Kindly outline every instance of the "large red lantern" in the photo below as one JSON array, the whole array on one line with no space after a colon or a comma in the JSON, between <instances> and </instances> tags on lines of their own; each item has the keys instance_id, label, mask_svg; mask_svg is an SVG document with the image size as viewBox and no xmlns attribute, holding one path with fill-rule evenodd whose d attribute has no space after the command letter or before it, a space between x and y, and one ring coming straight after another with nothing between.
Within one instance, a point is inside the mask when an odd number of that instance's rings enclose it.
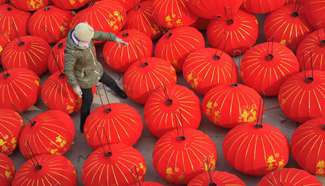
<instances>
[{"instance_id":1,"label":"large red lantern","mask_svg":"<svg viewBox=\"0 0 325 186\"><path fill-rule=\"evenodd\" d=\"M313 174L321 176L325 176L325 144L322 142L325 141L325 117L319 118L308 121L299 127L294 133L292 137L292 153L294 158L302 168Z\"/></svg>"},{"instance_id":2,"label":"large red lantern","mask_svg":"<svg viewBox=\"0 0 325 186\"><path fill-rule=\"evenodd\" d=\"M13 69L5 71L0 74L0 108L6 108L14 110L18 112L24 112L36 103L39 94L40 80L38 76L30 70L26 69L18 68L20 69Z\"/></svg>"},{"instance_id":3,"label":"large red lantern","mask_svg":"<svg viewBox=\"0 0 325 186\"><path fill-rule=\"evenodd\" d=\"M295 4L291 4L283 7L275 11L268 15L265 21L264 26L265 35L267 40L278 42L282 44L287 46L293 50L296 50L300 42L305 36L307 34L311 31L303 15L302 16L302 11L299 10Z\"/></svg>"},{"instance_id":4,"label":"large red lantern","mask_svg":"<svg viewBox=\"0 0 325 186\"><path fill-rule=\"evenodd\" d=\"M227 54L220 50L211 48L203 48L205 49L200 49L188 55L183 65L183 74L184 78L191 87L197 92L203 95L207 93L210 89L218 85L237 83L237 67L233 59Z\"/></svg>"},{"instance_id":5,"label":"large red lantern","mask_svg":"<svg viewBox=\"0 0 325 186\"><path fill-rule=\"evenodd\" d=\"M120 72L125 72L129 66L138 60L148 57L152 56L153 49L153 45L151 39L146 35L136 30L124 30L118 34L118 37L123 39L125 41L129 44L125 46L115 42L107 42L104 47L103 53L106 63L109 67L115 71Z\"/></svg>"},{"instance_id":6,"label":"large red lantern","mask_svg":"<svg viewBox=\"0 0 325 186\"><path fill-rule=\"evenodd\" d=\"M34 11L46 6L48 4L48 0L10 0L10 3L14 5L16 8L26 11Z\"/></svg>"},{"instance_id":7,"label":"large red lantern","mask_svg":"<svg viewBox=\"0 0 325 186\"><path fill-rule=\"evenodd\" d=\"M69 24L73 16L71 12L59 9L54 6L48 6L46 7L41 9L35 12L31 17L28 24L28 30L31 35L37 36L42 38L48 42L49 43L54 43L58 41L66 36L69 30Z\"/></svg>"},{"instance_id":8,"label":"large red lantern","mask_svg":"<svg viewBox=\"0 0 325 186\"><path fill-rule=\"evenodd\" d=\"M263 95L268 96L277 96L281 85L289 76L300 71L299 63L296 57L292 51L288 48L284 46L279 43L271 42L267 42L255 46L249 50L245 53L241 62L240 69L241 76L244 83L245 84L253 88L258 92Z\"/></svg>"},{"instance_id":9,"label":"large red lantern","mask_svg":"<svg viewBox=\"0 0 325 186\"><path fill-rule=\"evenodd\" d=\"M151 94L146 103L144 109L144 117L148 128L153 135L157 137L160 137L169 131L181 127L198 129L201 119L200 103L199 99L192 91L185 87L177 85L171 85L157 90Z\"/></svg>"},{"instance_id":10,"label":"large red lantern","mask_svg":"<svg viewBox=\"0 0 325 186\"><path fill-rule=\"evenodd\" d=\"M0 109L0 153L4 153L8 155L10 155L16 148L19 135L23 125L23 120L21 116L16 112L12 110L8 109Z\"/></svg>"},{"instance_id":11,"label":"large red lantern","mask_svg":"<svg viewBox=\"0 0 325 186\"><path fill-rule=\"evenodd\" d=\"M202 107L204 112L210 121L219 126L226 128L232 128L240 124L247 124L256 122L260 112L260 108L258 107L261 101L261 97L255 90L244 85L238 84L233 84L229 85L220 85L212 89L206 94L204 98Z\"/></svg>"},{"instance_id":12,"label":"large red lantern","mask_svg":"<svg viewBox=\"0 0 325 186\"><path fill-rule=\"evenodd\" d=\"M192 12L201 17L206 19L210 19L227 16L228 15L235 15L243 2L243 0L189 0L189 4L188 4Z\"/></svg>"},{"instance_id":13,"label":"large red lantern","mask_svg":"<svg viewBox=\"0 0 325 186\"><path fill-rule=\"evenodd\" d=\"M212 20L209 25L207 29L207 37L210 45L224 51L233 56L241 55L248 49L255 44L258 37L259 30L258 27L258 22L255 16L250 14L243 11L239 11L238 13L231 17L226 17L218 19Z\"/></svg>"},{"instance_id":14,"label":"large red lantern","mask_svg":"<svg viewBox=\"0 0 325 186\"><path fill-rule=\"evenodd\" d=\"M91 147L95 149L101 146L105 142L110 144L123 143L128 145L132 145L136 144L140 137L142 133L143 128L143 124L142 119L140 115L135 109L130 106L126 104L120 104L117 103L113 104L104 105L95 109L88 117L85 124L84 129L86 140Z\"/></svg>"},{"instance_id":15,"label":"large red lantern","mask_svg":"<svg viewBox=\"0 0 325 186\"><path fill-rule=\"evenodd\" d=\"M301 70L302 69L306 69L310 70L312 69L325 71L325 29L320 29L306 36L300 43L297 50L297 57L300 63Z\"/></svg>"},{"instance_id":16,"label":"large red lantern","mask_svg":"<svg viewBox=\"0 0 325 186\"><path fill-rule=\"evenodd\" d=\"M325 28L325 16L323 12L323 11L325 7L325 1L323 0L304 0L303 3L303 7L305 11L305 15L308 21L311 25L315 29Z\"/></svg>"},{"instance_id":17,"label":"large red lantern","mask_svg":"<svg viewBox=\"0 0 325 186\"><path fill-rule=\"evenodd\" d=\"M60 155L66 153L70 148L75 135L75 129L74 124L72 120L69 115L61 111L54 110L50 110L42 113L33 118L29 123L25 125L21 133L19 141L19 145L20 151L25 158L31 158L38 155L43 154Z\"/></svg>"},{"instance_id":18,"label":"large red lantern","mask_svg":"<svg viewBox=\"0 0 325 186\"><path fill-rule=\"evenodd\" d=\"M205 48L205 41L203 35L196 29L192 27L180 27L168 31L163 37L161 37L156 46L155 51L155 56L168 60L179 72L181 70L186 57L192 52L198 49Z\"/></svg>"},{"instance_id":19,"label":"large red lantern","mask_svg":"<svg viewBox=\"0 0 325 186\"><path fill-rule=\"evenodd\" d=\"M2 4L4 5L0 5L0 32L1 33L9 37L11 40L19 36L23 36L27 34L27 25L30 15L30 13L16 9L12 5L6 4Z\"/></svg>"},{"instance_id":20,"label":"large red lantern","mask_svg":"<svg viewBox=\"0 0 325 186\"><path fill-rule=\"evenodd\" d=\"M47 109L55 110L59 110L68 113L68 114L79 111L81 104L81 99L73 90L69 83L65 74L58 72L56 72L47 79L42 86L41 91L41 96L43 103L49 108Z\"/></svg>"},{"instance_id":21,"label":"large red lantern","mask_svg":"<svg viewBox=\"0 0 325 186\"><path fill-rule=\"evenodd\" d=\"M58 71L61 72L63 72L64 66L64 51L66 47L66 39L64 39L60 41L55 45L54 45L48 59L48 68L50 72L52 74Z\"/></svg>"},{"instance_id":22,"label":"large red lantern","mask_svg":"<svg viewBox=\"0 0 325 186\"><path fill-rule=\"evenodd\" d=\"M88 3L92 1L90 0L51 0L52 3L56 6L62 9L70 10L74 9L78 9L82 7Z\"/></svg>"},{"instance_id":23,"label":"large red lantern","mask_svg":"<svg viewBox=\"0 0 325 186\"><path fill-rule=\"evenodd\" d=\"M153 155L153 164L159 175L169 183L174 184L186 184L193 178L204 171L204 165L208 160L209 167L215 168L216 163L217 159L217 150L215 145L211 138L207 135L201 131L189 128L180 128L169 132L162 136L155 145Z\"/></svg>"},{"instance_id":24,"label":"large red lantern","mask_svg":"<svg viewBox=\"0 0 325 186\"><path fill-rule=\"evenodd\" d=\"M274 171L270 173L263 177L261 181L258 184L258 186L270 186L281 185L285 186L290 185L313 186L322 186L322 184L318 181L316 177L311 175L307 172L299 169L291 168L284 168L286 169Z\"/></svg>"},{"instance_id":25,"label":"large red lantern","mask_svg":"<svg viewBox=\"0 0 325 186\"><path fill-rule=\"evenodd\" d=\"M71 28L72 28L81 22L86 22L92 26L96 31L110 32L117 33L121 30L124 25L126 21L126 11L124 7L120 2L113 0L106 0L102 1L96 2L93 5L83 10L82 10L75 15L71 23Z\"/></svg>"},{"instance_id":26,"label":"large red lantern","mask_svg":"<svg viewBox=\"0 0 325 186\"><path fill-rule=\"evenodd\" d=\"M99 148L91 154L90 154L88 158L84 163L82 170L82 181L85 186L93 186L97 185L100 186L123 185L127 186L128 185L136 184L139 179L142 180L146 172L146 166L145 161L142 155L134 148L121 143L122 144L115 144ZM137 173L137 176L134 175L134 169Z\"/></svg>"},{"instance_id":27,"label":"large red lantern","mask_svg":"<svg viewBox=\"0 0 325 186\"><path fill-rule=\"evenodd\" d=\"M239 178L235 175L231 174L227 172L214 171L212 172L206 172L199 175L192 179L188 184L188 186L216 186L214 185L221 186L226 186L230 185L235 186L246 186L246 184Z\"/></svg>"},{"instance_id":28,"label":"large red lantern","mask_svg":"<svg viewBox=\"0 0 325 186\"><path fill-rule=\"evenodd\" d=\"M137 5L134 9L130 10L127 15L127 21L125 27L127 29L135 29L146 34L148 36L153 39L155 39L161 35L161 28L156 24L152 15L153 9L153 1L151 0L146 0Z\"/></svg>"},{"instance_id":29,"label":"large red lantern","mask_svg":"<svg viewBox=\"0 0 325 186\"><path fill-rule=\"evenodd\" d=\"M240 125L232 129L225 137L223 144L223 153L225 158L232 167L241 172L248 175L257 176L261 176L278 169L281 169L287 164L289 156L289 145L287 140L280 130L268 124L256 124Z\"/></svg>"},{"instance_id":30,"label":"large red lantern","mask_svg":"<svg viewBox=\"0 0 325 186\"><path fill-rule=\"evenodd\" d=\"M249 0L245 0L243 3L243 8L249 12L257 14L265 14L273 11L281 7L285 4L285 0L279 0L265 1Z\"/></svg>"},{"instance_id":31,"label":"large red lantern","mask_svg":"<svg viewBox=\"0 0 325 186\"><path fill-rule=\"evenodd\" d=\"M121 2L126 9L127 10L129 10L136 6L139 2L140 3L141 0L117 0L117 1Z\"/></svg>"},{"instance_id":32,"label":"large red lantern","mask_svg":"<svg viewBox=\"0 0 325 186\"><path fill-rule=\"evenodd\" d=\"M15 173L15 169L13 161L6 155L1 153L0 154L0 185L3 186L11 186L12 179L14 178Z\"/></svg>"},{"instance_id":33,"label":"large red lantern","mask_svg":"<svg viewBox=\"0 0 325 186\"><path fill-rule=\"evenodd\" d=\"M20 186L24 185L25 186L52 186L56 185L65 186L77 186L77 176L76 171L71 161L63 156L57 155L40 155L33 158L24 163L17 172L15 177L12 183L12 186Z\"/></svg>"},{"instance_id":34,"label":"large red lantern","mask_svg":"<svg viewBox=\"0 0 325 186\"><path fill-rule=\"evenodd\" d=\"M123 83L124 89L126 93L130 98L138 103L143 104L145 103L152 91L158 88L166 86L172 84L176 84L177 79L176 72L172 65L166 61L162 59L158 58L145 58L131 65L129 69L125 72L124 77Z\"/></svg>"},{"instance_id":35,"label":"large red lantern","mask_svg":"<svg viewBox=\"0 0 325 186\"><path fill-rule=\"evenodd\" d=\"M46 41L38 37L32 36L24 36L14 40L7 44L2 54L1 58L2 64L6 69L19 68L27 68L33 71L38 75L42 75L47 71L48 61L48 57L50 53L51 48Z\"/></svg>"},{"instance_id":36,"label":"large red lantern","mask_svg":"<svg viewBox=\"0 0 325 186\"><path fill-rule=\"evenodd\" d=\"M192 24L196 21L197 17L191 12L187 6L187 4L189 0L153 0L153 17L158 24L163 27L168 28L172 28L184 26L188 26Z\"/></svg>"},{"instance_id":37,"label":"large red lantern","mask_svg":"<svg viewBox=\"0 0 325 186\"><path fill-rule=\"evenodd\" d=\"M289 78L282 85L280 89L278 98L280 106L285 115L290 119L297 122L301 123L317 117L325 117L325 97L324 93L325 87L325 71L306 71L294 75Z\"/></svg>"},{"instance_id":38,"label":"large red lantern","mask_svg":"<svg viewBox=\"0 0 325 186\"><path fill-rule=\"evenodd\" d=\"M7 44L8 43L10 42L10 38L9 40L8 36L1 34L0 35L0 57L1 57L3 50Z\"/></svg>"}]
</instances>

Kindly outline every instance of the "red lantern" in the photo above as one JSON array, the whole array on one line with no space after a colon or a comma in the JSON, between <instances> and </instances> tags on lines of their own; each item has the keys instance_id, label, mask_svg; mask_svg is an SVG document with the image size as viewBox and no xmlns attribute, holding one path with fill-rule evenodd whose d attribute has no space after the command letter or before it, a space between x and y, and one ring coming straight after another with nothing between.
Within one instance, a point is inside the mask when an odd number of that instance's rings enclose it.
<instances>
[{"instance_id":1,"label":"red lantern","mask_svg":"<svg viewBox=\"0 0 325 186\"><path fill-rule=\"evenodd\" d=\"M48 0L10 0L10 3L19 9L26 11L34 11L46 6L48 4Z\"/></svg>"},{"instance_id":2,"label":"red lantern","mask_svg":"<svg viewBox=\"0 0 325 186\"><path fill-rule=\"evenodd\" d=\"M308 21L314 29L316 29L325 28L325 16L323 12L323 10L325 7L325 1L323 0L304 0L303 3L303 7L305 11L305 15Z\"/></svg>"},{"instance_id":3,"label":"red lantern","mask_svg":"<svg viewBox=\"0 0 325 186\"><path fill-rule=\"evenodd\" d=\"M85 124L84 128L86 140L91 147L95 149L102 146L102 142L108 140L107 143L114 144L119 143L123 143L128 145L132 145L136 144L140 137L142 133L143 127L142 119L139 113L135 109L130 106L126 104L111 104L107 105L104 105L95 109L88 117Z\"/></svg>"},{"instance_id":4,"label":"red lantern","mask_svg":"<svg viewBox=\"0 0 325 186\"><path fill-rule=\"evenodd\" d=\"M141 0L116 0L122 3L126 9L127 10L129 10L136 6L139 2L140 3Z\"/></svg>"},{"instance_id":5,"label":"red lantern","mask_svg":"<svg viewBox=\"0 0 325 186\"><path fill-rule=\"evenodd\" d=\"M1 58L2 64L6 69L19 68L27 68L33 71L37 74L40 75L44 74L47 70L48 62L48 57L50 53L51 48L46 41L38 37L32 36L23 36L25 37L18 38L8 43L3 52Z\"/></svg>"},{"instance_id":6,"label":"red lantern","mask_svg":"<svg viewBox=\"0 0 325 186\"><path fill-rule=\"evenodd\" d=\"M311 70L311 66L313 67L312 69L325 71L325 29L321 29L307 35L302 42L301 41L297 50L297 58L299 59L300 65L301 68Z\"/></svg>"},{"instance_id":7,"label":"red lantern","mask_svg":"<svg viewBox=\"0 0 325 186\"><path fill-rule=\"evenodd\" d=\"M161 26L167 28L172 28L184 26L188 26L192 24L196 21L197 17L188 9L187 4L189 0L153 0L153 12L152 12L154 20Z\"/></svg>"},{"instance_id":8,"label":"red lantern","mask_svg":"<svg viewBox=\"0 0 325 186\"><path fill-rule=\"evenodd\" d=\"M28 28L30 34L36 36L40 37L47 41L49 43L54 43L58 41L66 36L69 30L69 24L73 16L72 17L72 12L62 10L53 6L48 6L35 12L31 17L29 21Z\"/></svg>"},{"instance_id":9,"label":"red lantern","mask_svg":"<svg viewBox=\"0 0 325 186\"><path fill-rule=\"evenodd\" d=\"M51 0L53 4L59 8L68 10L77 9L81 8L82 7L88 3L92 1L90 0Z\"/></svg>"},{"instance_id":10,"label":"red lantern","mask_svg":"<svg viewBox=\"0 0 325 186\"><path fill-rule=\"evenodd\" d=\"M232 167L241 172L248 175L255 176L261 176L266 174L277 169L281 169L287 164L289 156L289 145L287 140L280 130L268 124L249 124L247 125L240 125L231 130L225 137L223 144L223 153L225 158Z\"/></svg>"},{"instance_id":11,"label":"red lantern","mask_svg":"<svg viewBox=\"0 0 325 186\"><path fill-rule=\"evenodd\" d=\"M72 120L69 115L61 111L51 110L42 113L33 118L28 124L23 127L19 141L19 145L20 151L25 158L31 158L38 155L43 154L61 155L67 152L70 148L75 135L75 131L74 124Z\"/></svg>"},{"instance_id":12,"label":"red lantern","mask_svg":"<svg viewBox=\"0 0 325 186\"><path fill-rule=\"evenodd\" d=\"M7 44L8 42L9 44L10 40L6 35L0 34L0 57L1 57L3 49L4 49Z\"/></svg>"},{"instance_id":13,"label":"red lantern","mask_svg":"<svg viewBox=\"0 0 325 186\"><path fill-rule=\"evenodd\" d=\"M288 118L294 121L301 123L317 117L325 117L325 97L324 93L325 87L325 71L308 71L296 74L286 80L282 85L280 89L278 97L281 109Z\"/></svg>"},{"instance_id":14,"label":"red lantern","mask_svg":"<svg viewBox=\"0 0 325 186\"><path fill-rule=\"evenodd\" d=\"M294 133L292 139L292 153L294 158L303 169L313 174L321 176L325 176L325 144L322 142L325 141L325 117L319 118L308 121L299 127Z\"/></svg>"},{"instance_id":15,"label":"red lantern","mask_svg":"<svg viewBox=\"0 0 325 186\"><path fill-rule=\"evenodd\" d=\"M134 184L138 182L138 179L143 179L146 172L146 166L145 161L143 157L137 150L132 147L128 146L124 144L113 144L115 145L105 146L99 148L91 154L90 154L88 158L84 163L82 170L82 181L85 186L96 186L94 185L102 186L121 185L125 185L125 186ZM137 172L137 178L132 171L135 168Z\"/></svg>"},{"instance_id":16,"label":"red lantern","mask_svg":"<svg viewBox=\"0 0 325 186\"><path fill-rule=\"evenodd\" d=\"M211 48L203 48L205 49L200 49L188 55L183 65L183 75L188 84L190 84L193 89L197 92L203 95L207 93L210 89L216 86L226 84L231 84L237 82L237 67L233 59L227 54L220 50Z\"/></svg>"},{"instance_id":17,"label":"red lantern","mask_svg":"<svg viewBox=\"0 0 325 186\"><path fill-rule=\"evenodd\" d=\"M155 145L153 155L153 161L154 167L157 171L159 175L169 183L174 184L186 184L193 178L204 171L204 167L203 164L209 159L209 165L213 168L215 167L217 159L217 150L215 144L209 136L198 130L193 129L189 128L183 128L182 131L176 130L171 131L162 136Z\"/></svg>"},{"instance_id":18,"label":"red lantern","mask_svg":"<svg viewBox=\"0 0 325 186\"><path fill-rule=\"evenodd\" d=\"M55 185L66 186L77 186L77 176L76 171L71 161L67 159L63 156L57 155L41 155L29 160L21 166L17 172L15 177L12 183L12 186L36 186L34 185L43 186Z\"/></svg>"},{"instance_id":19,"label":"red lantern","mask_svg":"<svg viewBox=\"0 0 325 186\"><path fill-rule=\"evenodd\" d=\"M7 156L7 155L0 153L0 185L3 186L11 186L11 183L15 173L15 169L13 161L8 157Z\"/></svg>"},{"instance_id":20,"label":"red lantern","mask_svg":"<svg viewBox=\"0 0 325 186\"><path fill-rule=\"evenodd\" d=\"M305 171L293 168L285 168L285 169L272 172L263 177L262 179L258 184L258 186L268 186L283 185L287 186L291 185L295 185L300 184L298 185L318 186L322 186L322 184L318 181L316 177L309 174Z\"/></svg>"},{"instance_id":21,"label":"red lantern","mask_svg":"<svg viewBox=\"0 0 325 186\"><path fill-rule=\"evenodd\" d=\"M246 186L244 182L239 178L235 175L225 172L213 171L215 172L209 172L203 173L199 175L194 178L189 182L188 186L202 186L209 185L225 186L231 185L236 186Z\"/></svg>"},{"instance_id":22,"label":"red lantern","mask_svg":"<svg viewBox=\"0 0 325 186\"><path fill-rule=\"evenodd\" d=\"M0 153L4 153L8 155L12 154L12 152L16 149L18 137L20 133L21 129L23 125L23 120L21 116L16 112L12 110L8 109L0 109Z\"/></svg>"},{"instance_id":23,"label":"red lantern","mask_svg":"<svg viewBox=\"0 0 325 186\"><path fill-rule=\"evenodd\" d=\"M128 45L122 45L116 42L107 42L104 46L103 52L106 63L109 67L115 71L120 72L125 72L131 64L138 60L151 56L153 51L153 45L151 39L146 35L136 30L125 30L118 34L118 37L129 43Z\"/></svg>"},{"instance_id":24,"label":"red lantern","mask_svg":"<svg viewBox=\"0 0 325 186\"><path fill-rule=\"evenodd\" d=\"M60 41L53 47L48 59L48 68L50 72L51 73L53 74L58 71L63 72L64 66L64 51L66 47L66 39L64 39Z\"/></svg>"},{"instance_id":25,"label":"red lantern","mask_svg":"<svg viewBox=\"0 0 325 186\"><path fill-rule=\"evenodd\" d=\"M41 97L44 104L50 109L55 110L59 110L65 112L69 114L79 111L79 110L81 106L81 98L75 93L70 85L67 80L67 78L64 73L56 72L47 79L42 86L41 91Z\"/></svg>"},{"instance_id":26,"label":"red lantern","mask_svg":"<svg viewBox=\"0 0 325 186\"><path fill-rule=\"evenodd\" d=\"M138 103L143 104L145 103L147 99L151 92L158 88L166 86L172 84L176 84L177 78L175 69L166 61L159 58L148 58L138 61L130 66L128 70L125 72L124 77L123 83L124 89L127 95L133 100Z\"/></svg>"},{"instance_id":27,"label":"red lantern","mask_svg":"<svg viewBox=\"0 0 325 186\"><path fill-rule=\"evenodd\" d=\"M146 34L148 36L153 39L155 39L160 36L162 31L161 30L158 25L154 22L154 19L152 15L153 9L153 1L150 0L146 0L137 5L134 9L130 10L127 15L127 21L125 27L127 29L135 29Z\"/></svg>"},{"instance_id":28,"label":"red lantern","mask_svg":"<svg viewBox=\"0 0 325 186\"><path fill-rule=\"evenodd\" d=\"M194 51L205 47L205 41L203 35L196 29L192 27L180 27L171 30L166 33L163 37L161 37L156 46L155 51L155 56L168 60L176 69L176 70L180 71L186 58L190 53Z\"/></svg>"},{"instance_id":29,"label":"red lantern","mask_svg":"<svg viewBox=\"0 0 325 186\"><path fill-rule=\"evenodd\" d=\"M40 80L35 73L27 69L14 69L8 70L0 73L0 108L6 108L14 110L18 112L23 112L35 104L38 98L39 88L40 84Z\"/></svg>"},{"instance_id":30,"label":"red lantern","mask_svg":"<svg viewBox=\"0 0 325 186\"><path fill-rule=\"evenodd\" d=\"M254 89L261 94L267 96L277 96L279 91L280 87L285 80L293 74L299 72L299 63L296 57L292 51L279 43L267 42L255 46L244 54L240 67L241 76L244 83Z\"/></svg>"},{"instance_id":31,"label":"red lantern","mask_svg":"<svg viewBox=\"0 0 325 186\"><path fill-rule=\"evenodd\" d=\"M30 15L30 13L16 9L12 5L6 4L2 4L4 5L0 5L0 26L0 33L1 33L9 37L11 40L19 36L23 36L27 34L27 25Z\"/></svg>"},{"instance_id":32,"label":"red lantern","mask_svg":"<svg viewBox=\"0 0 325 186\"><path fill-rule=\"evenodd\" d=\"M273 11L281 7L285 4L285 0L281 0L263 1L251 0L247 0L243 2L243 5L244 9L252 13L259 14L265 14Z\"/></svg>"},{"instance_id":33,"label":"red lantern","mask_svg":"<svg viewBox=\"0 0 325 186\"><path fill-rule=\"evenodd\" d=\"M208 19L211 19L216 18L221 16L222 17L229 15L229 14L234 15L236 14L240 7L243 2L243 0L189 0L189 6L192 12L193 12L200 17Z\"/></svg>"},{"instance_id":34,"label":"red lantern","mask_svg":"<svg viewBox=\"0 0 325 186\"><path fill-rule=\"evenodd\" d=\"M257 20L255 16L250 14L243 11L238 11L238 14L236 14L230 18L223 18L212 20L209 25L207 29L207 37L210 45L224 51L233 56L241 55L248 49L255 44L258 37L258 24Z\"/></svg>"},{"instance_id":35,"label":"red lantern","mask_svg":"<svg viewBox=\"0 0 325 186\"><path fill-rule=\"evenodd\" d=\"M100 31L117 33L121 30L125 23L126 19L126 11L124 7L120 2L113 0L105 0L103 1L95 2L95 4L86 9L82 10L75 15L71 23L71 28L75 27L78 23L82 22L86 22L90 24L96 31Z\"/></svg>"},{"instance_id":36,"label":"red lantern","mask_svg":"<svg viewBox=\"0 0 325 186\"><path fill-rule=\"evenodd\" d=\"M298 45L305 36L307 34L311 31L301 11L298 10L297 5L292 4L283 7L275 11L268 15L265 21L264 26L265 35L267 40L271 40L282 44L287 46L293 50L297 49Z\"/></svg>"},{"instance_id":37,"label":"red lantern","mask_svg":"<svg viewBox=\"0 0 325 186\"><path fill-rule=\"evenodd\" d=\"M202 107L205 114L207 115L208 119L216 125L226 128L232 128L240 124L244 124L255 123L259 116L260 110L258 107L261 101L261 97L255 90L243 85L239 84L234 84L230 85L221 85L216 87L212 89L206 94L204 98Z\"/></svg>"},{"instance_id":38,"label":"red lantern","mask_svg":"<svg viewBox=\"0 0 325 186\"><path fill-rule=\"evenodd\" d=\"M148 128L153 135L157 137L161 137L163 135L167 132L180 127L187 127L196 129L199 127L201 119L200 103L199 99L192 91L185 87L177 85L171 85L164 88L157 90L151 94L146 103L144 109L144 117L146 121Z\"/></svg>"}]
</instances>

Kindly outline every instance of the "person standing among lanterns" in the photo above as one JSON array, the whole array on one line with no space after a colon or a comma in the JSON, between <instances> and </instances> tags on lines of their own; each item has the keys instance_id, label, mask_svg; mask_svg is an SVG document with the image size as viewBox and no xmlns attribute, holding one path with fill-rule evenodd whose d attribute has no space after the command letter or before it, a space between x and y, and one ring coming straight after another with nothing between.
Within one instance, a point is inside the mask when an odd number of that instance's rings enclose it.
<instances>
[{"instance_id":1,"label":"person standing among lanterns","mask_svg":"<svg viewBox=\"0 0 325 186\"><path fill-rule=\"evenodd\" d=\"M67 38L67 43L66 48L64 51L64 72L67 77L69 83L72 87L74 91L78 96L82 97L82 102L80 120L80 130L83 134L83 127L86 119L90 113L91 106L93 101L93 97L92 88L99 82L101 82L107 86L115 92L121 98L125 99L128 97L121 88L117 84L112 77L105 73L101 64L97 61L96 56L96 51L92 40L109 41L113 41L123 45L128 45L128 43L119 38L113 33L97 32L87 23L79 23L75 28L70 31Z\"/></svg>"}]
</instances>

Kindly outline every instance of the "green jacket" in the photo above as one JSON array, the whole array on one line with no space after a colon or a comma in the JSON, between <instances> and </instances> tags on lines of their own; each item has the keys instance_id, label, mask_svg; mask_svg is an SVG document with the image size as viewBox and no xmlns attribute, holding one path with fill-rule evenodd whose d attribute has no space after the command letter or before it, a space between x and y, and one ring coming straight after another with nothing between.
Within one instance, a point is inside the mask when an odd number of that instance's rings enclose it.
<instances>
[{"instance_id":1,"label":"green jacket","mask_svg":"<svg viewBox=\"0 0 325 186\"><path fill-rule=\"evenodd\" d=\"M68 83L73 87L79 85L83 89L87 89L91 88L98 83L103 74L103 68L101 64L97 61L96 54L96 50L92 41L90 44L90 47L87 49L82 49L77 46L73 41L71 37L72 31L70 31L67 38L66 43L66 47L64 51L64 72L68 79ZM106 41L116 41L116 35L109 33L99 32L95 32L93 40Z\"/></svg>"}]
</instances>

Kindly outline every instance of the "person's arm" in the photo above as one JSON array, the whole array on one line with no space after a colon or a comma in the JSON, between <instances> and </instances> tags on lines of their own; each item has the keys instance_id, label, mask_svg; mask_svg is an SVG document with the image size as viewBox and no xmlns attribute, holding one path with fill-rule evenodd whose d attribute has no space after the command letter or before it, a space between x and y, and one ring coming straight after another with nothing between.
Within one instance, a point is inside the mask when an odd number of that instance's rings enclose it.
<instances>
[{"instance_id":1,"label":"person's arm","mask_svg":"<svg viewBox=\"0 0 325 186\"><path fill-rule=\"evenodd\" d=\"M66 50L65 49L64 58L64 73L67 77L67 80L69 84L73 87L79 86L76 78L74 72L74 67L77 60L74 55L70 52Z\"/></svg>"},{"instance_id":2,"label":"person's arm","mask_svg":"<svg viewBox=\"0 0 325 186\"><path fill-rule=\"evenodd\" d=\"M105 41L116 41L117 36L116 35L112 33L100 32L95 31L94 34L93 40L94 38L94 40Z\"/></svg>"}]
</instances>

